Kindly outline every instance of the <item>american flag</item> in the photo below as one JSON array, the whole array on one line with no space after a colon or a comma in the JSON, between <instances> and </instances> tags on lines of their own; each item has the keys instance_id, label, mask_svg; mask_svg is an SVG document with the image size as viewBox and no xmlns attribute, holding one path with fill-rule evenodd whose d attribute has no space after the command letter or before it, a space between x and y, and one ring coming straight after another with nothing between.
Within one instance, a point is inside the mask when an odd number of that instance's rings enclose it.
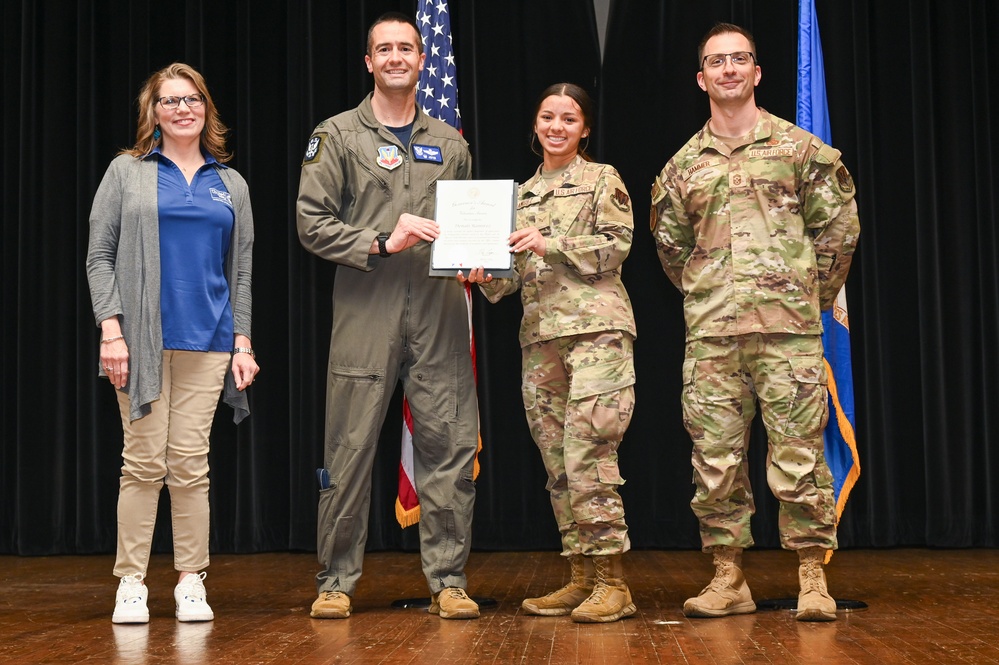
<instances>
[{"instance_id":1,"label":"american flag","mask_svg":"<svg viewBox=\"0 0 999 665\"><path fill-rule=\"evenodd\" d=\"M426 59L418 83L417 100L426 114L439 119L461 131L460 112L458 106L456 72L450 25L450 17L446 0L418 0L419 7L416 14L416 20L420 30Z\"/></svg>"},{"instance_id":2,"label":"american flag","mask_svg":"<svg viewBox=\"0 0 999 665\"><path fill-rule=\"evenodd\" d=\"M419 27L426 57L418 83L417 100L425 114L439 119L461 132L460 113L457 100L456 68L450 29L450 17L446 0L417 0L416 20ZM399 489L396 504L396 518L403 528L417 523L420 518L420 508L416 488L413 459L413 420L408 401L404 396L401 453L399 473ZM472 329L471 310L472 306L470 285L466 284L465 294L468 306L470 339L470 349L474 372L475 368L475 344ZM478 477L479 463L476 455L473 477ZM482 441L479 435L478 452L482 450Z\"/></svg>"}]
</instances>

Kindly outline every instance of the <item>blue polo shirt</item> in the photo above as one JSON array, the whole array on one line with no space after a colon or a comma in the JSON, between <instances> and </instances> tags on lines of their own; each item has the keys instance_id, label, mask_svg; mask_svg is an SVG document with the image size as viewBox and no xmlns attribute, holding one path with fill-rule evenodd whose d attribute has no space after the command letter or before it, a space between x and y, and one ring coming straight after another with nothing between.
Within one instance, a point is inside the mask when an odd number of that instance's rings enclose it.
<instances>
[{"instance_id":1,"label":"blue polo shirt","mask_svg":"<svg viewBox=\"0 0 999 665\"><path fill-rule=\"evenodd\" d=\"M158 153L158 201L161 277L161 314L164 349L231 352L233 345L233 319L225 267L234 220L234 212L230 196L216 169L224 167L209 154L205 156L206 162L193 177L190 185L177 165L160 153L158 147L153 151Z\"/></svg>"}]
</instances>

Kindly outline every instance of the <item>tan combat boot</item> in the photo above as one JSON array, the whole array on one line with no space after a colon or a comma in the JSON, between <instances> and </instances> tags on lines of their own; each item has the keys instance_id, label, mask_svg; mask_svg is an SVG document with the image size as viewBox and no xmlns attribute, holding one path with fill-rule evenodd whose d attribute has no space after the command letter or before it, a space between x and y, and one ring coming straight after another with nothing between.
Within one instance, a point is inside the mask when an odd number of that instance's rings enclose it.
<instances>
[{"instance_id":1,"label":"tan combat boot","mask_svg":"<svg viewBox=\"0 0 999 665\"><path fill-rule=\"evenodd\" d=\"M312 605L310 615L312 618L323 619L337 619L348 618L352 612L351 599L346 593L338 591L322 591Z\"/></svg>"},{"instance_id":2,"label":"tan combat boot","mask_svg":"<svg viewBox=\"0 0 999 665\"><path fill-rule=\"evenodd\" d=\"M797 606L796 619L800 621L831 621L836 619L836 601L828 594L826 579L823 568L826 550L819 547L811 547L798 550L799 560L799 569L798 573L800 588Z\"/></svg>"},{"instance_id":3,"label":"tan combat boot","mask_svg":"<svg viewBox=\"0 0 999 665\"><path fill-rule=\"evenodd\" d=\"M595 582L593 590L589 597L571 612L572 621L585 623L610 622L635 614L636 609L624 578L621 554L590 557L594 566Z\"/></svg>"},{"instance_id":4,"label":"tan combat boot","mask_svg":"<svg viewBox=\"0 0 999 665\"><path fill-rule=\"evenodd\" d=\"M755 612L756 606L741 569L742 549L728 546L714 546L712 551L715 568L715 575L709 585L703 589L697 597L686 600L683 607L684 615L690 617L717 617Z\"/></svg>"},{"instance_id":5,"label":"tan combat boot","mask_svg":"<svg viewBox=\"0 0 999 665\"><path fill-rule=\"evenodd\" d=\"M431 614L437 614L443 619L471 619L480 617L478 604L468 596L464 589L456 587L446 587L441 592L432 595L431 604L427 611Z\"/></svg>"},{"instance_id":6,"label":"tan combat boot","mask_svg":"<svg viewBox=\"0 0 999 665\"><path fill-rule=\"evenodd\" d=\"M591 595L594 585L594 567L590 558L579 555L572 555L569 559L571 574L570 581L565 586L542 597L525 599L522 603L522 608L526 614L550 616L561 616L570 614L574 609Z\"/></svg>"}]
</instances>

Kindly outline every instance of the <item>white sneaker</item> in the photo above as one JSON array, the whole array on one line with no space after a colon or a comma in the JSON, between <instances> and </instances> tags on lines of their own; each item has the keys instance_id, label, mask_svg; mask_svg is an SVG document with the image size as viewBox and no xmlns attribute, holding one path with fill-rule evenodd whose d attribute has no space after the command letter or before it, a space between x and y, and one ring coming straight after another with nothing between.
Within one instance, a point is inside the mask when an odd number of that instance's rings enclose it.
<instances>
[{"instance_id":1,"label":"white sneaker","mask_svg":"<svg viewBox=\"0 0 999 665\"><path fill-rule=\"evenodd\" d=\"M144 576L143 572L132 575L127 575L121 578L116 595L116 604L112 619L114 624L139 623L148 623L149 615L147 604L148 589L143 582Z\"/></svg>"},{"instance_id":2,"label":"white sneaker","mask_svg":"<svg viewBox=\"0 0 999 665\"><path fill-rule=\"evenodd\" d=\"M214 613L206 601L206 590L202 581L207 575L206 571L196 574L190 574L184 577L175 588L174 593L176 604L176 618L181 622L202 621L213 621Z\"/></svg>"}]
</instances>

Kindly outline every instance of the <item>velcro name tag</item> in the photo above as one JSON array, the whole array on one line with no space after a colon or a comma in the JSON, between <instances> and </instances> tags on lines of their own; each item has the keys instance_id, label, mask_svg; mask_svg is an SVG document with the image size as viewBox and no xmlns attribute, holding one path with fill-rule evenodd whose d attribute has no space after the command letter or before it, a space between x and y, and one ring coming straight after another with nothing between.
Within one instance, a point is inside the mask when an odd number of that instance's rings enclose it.
<instances>
[{"instance_id":1,"label":"velcro name tag","mask_svg":"<svg viewBox=\"0 0 999 665\"><path fill-rule=\"evenodd\" d=\"M413 158L418 161L438 163L442 163L442 153L440 148L436 146L413 144L412 149Z\"/></svg>"}]
</instances>

